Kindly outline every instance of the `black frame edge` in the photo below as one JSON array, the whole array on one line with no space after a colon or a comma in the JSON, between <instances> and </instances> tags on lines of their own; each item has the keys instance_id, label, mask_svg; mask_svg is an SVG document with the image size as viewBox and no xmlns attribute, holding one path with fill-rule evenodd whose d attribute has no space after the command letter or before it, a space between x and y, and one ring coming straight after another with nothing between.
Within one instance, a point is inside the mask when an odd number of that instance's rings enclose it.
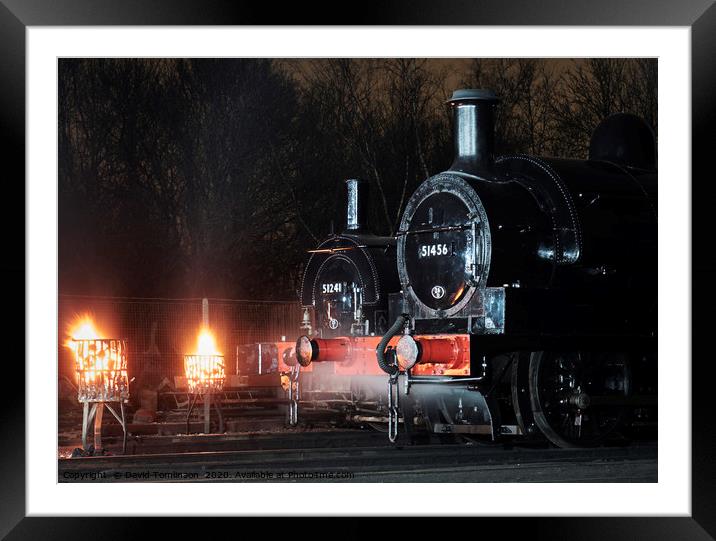
<instances>
[{"instance_id":1,"label":"black frame edge","mask_svg":"<svg viewBox=\"0 0 716 541\"><path fill-rule=\"evenodd\" d=\"M18 234L18 224L24 224L25 189L25 25L9 10L0 3L0 40L3 59L0 65L0 148L3 154L3 184L6 206L0 216L0 222L4 236L4 256L0 268L0 282L7 285L3 294L5 307L12 316L6 320L11 325L5 329L5 336L25 336L25 236ZM22 351L13 351L20 342L16 341L10 348L3 364L3 378L5 382L3 393L3 406L0 410L0 432L4 437L0 467L0 538L25 516L25 365L19 360L25 358L24 345Z\"/></svg>"},{"instance_id":2,"label":"black frame edge","mask_svg":"<svg viewBox=\"0 0 716 541\"><path fill-rule=\"evenodd\" d=\"M565 4L557 0L541 4L538 17L518 3L495 2L471 3L459 0L438 10L434 3L420 0L416 3L394 1L374 9L350 24L483 24L692 25L692 178L701 180L692 183L693 219L692 247L709 246L712 227L707 204L716 199L716 183L710 181L708 156L716 145L714 97L716 66L712 59L716 46L716 5L710 0L653 4L646 0L631 1L626 8L612 10L602 3L573 3L577 8L558 12ZM0 64L0 107L1 147L15 173L7 176L6 186L15 183L16 195L24 202L24 184L16 180L25 176L25 25L173 24L276 24L274 6L255 7L222 0L211 0L207 7L193 0L160 1L66 0L51 3L46 0L1 0L0 5L0 40L5 59ZM716 467L712 459L716 451L716 429L710 397L710 359L704 356L699 364L694 346L692 434L692 518L576 518L482 519L470 525L503 533L509 520L511 533L521 530L535 538L570 539L578 532L580 539L713 539L716 532L716 518L714 514ZM108 532L99 538L133 539L153 519L113 520L110 529L100 518L25 518L25 445L24 386L18 388L4 398L9 404L22 404L22 409L0 411L0 429L7 438L3 447L0 496L0 539L14 527L7 539L47 539L76 538L79 532ZM693 314L708 314L716 300L712 286L716 273L716 266L694 249L692 288L700 293L693 301ZM14 246L10 240L5 248L19 255L0 267L7 284L25 280L24 237ZM162 523L163 534L188 534L196 525L181 518ZM702 337L710 334L709 319L694 317L693 345L706 345ZM295 24L313 22L312 12L290 20L295 13L288 11L278 18ZM3 216L7 232L17 230L17 218L8 213ZM368 520L356 521L356 533L375 531ZM17 375L24 383L24 367L16 365ZM24 296L24 288L18 288L17 297ZM414 13L406 13L409 5L414 7Z\"/></svg>"},{"instance_id":3,"label":"black frame edge","mask_svg":"<svg viewBox=\"0 0 716 541\"><path fill-rule=\"evenodd\" d=\"M323 4L285 3L277 10L275 4L232 0L146 0L63 0L52 3L45 0L2 0L25 25L253 25L304 25L323 24L346 25L531 25L690 26L709 6L713 0L688 0L655 2L651 0L603 0L597 4L589 0L511 0L507 1L493 0L391 0L361 4L360 9L342 10L325 9Z\"/></svg>"},{"instance_id":4,"label":"black frame edge","mask_svg":"<svg viewBox=\"0 0 716 541\"><path fill-rule=\"evenodd\" d=\"M710 206L716 199L716 186L713 181L713 170L711 157L716 146L716 65L713 60L716 49L716 4L714 4L692 25L692 291L699 293L692 296L692 517L707 531L716 538L716 470L716 422L714 416L712 384L715 372L708 351L706 339L714 333L710 325L714 318L711 314L716 299L713 284L716 279L716 264L702 249L711 243L714 230Z\"/></svg>"}]
</instances>

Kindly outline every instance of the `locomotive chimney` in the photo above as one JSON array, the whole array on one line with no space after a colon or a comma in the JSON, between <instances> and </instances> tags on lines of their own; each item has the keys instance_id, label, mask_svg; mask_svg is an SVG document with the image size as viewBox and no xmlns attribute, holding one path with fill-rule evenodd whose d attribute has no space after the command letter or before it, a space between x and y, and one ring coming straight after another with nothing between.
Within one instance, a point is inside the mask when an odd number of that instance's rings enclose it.
<instances>
[{"instance_id":1,"label":"locomotive chimney","mask_svg":"<svg viewBox=\"0 0 716 541\"><path fill-rule=\"evenodd\" d=\"M360 179L350 179L346 180L347 194L347 209L346 230L349 232L359 232L363 230L367 222L368 183L364 180Z\"/></svg>"},{"instance_id":2,"label":"locomotive chimney","mask_svg":"<svg viewBox=\"0 0 716 541\"><path fill-rule=\"evenodd\" d=\"M455 152L455 158L450 170L473 174L493 176L491 173L494 161L494 117L495 105L499 101L493 91L486 89L462 89L453 91L453 96L448 102L453 108Z\"/></svg>"}]
</instances>

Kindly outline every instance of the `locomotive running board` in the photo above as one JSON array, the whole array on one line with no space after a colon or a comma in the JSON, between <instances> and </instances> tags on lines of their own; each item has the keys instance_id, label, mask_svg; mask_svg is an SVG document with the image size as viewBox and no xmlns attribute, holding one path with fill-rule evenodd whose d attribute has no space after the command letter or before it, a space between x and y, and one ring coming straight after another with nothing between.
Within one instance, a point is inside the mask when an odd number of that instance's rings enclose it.
<instances>
[{"instance_id":1,"label":"locomotive running board","mask_svg":"<svg viewBox=\"0 0 716 541\"><path fill-rule=\"evenodd\" d=\"M490 425L451 424L439 423L433 424L433 433L475 434L492 435L492 430ZM517 425L502 425L499 430L499 434L506 435L521 435L522 433Z\"/></svg>"},{"instance_id":2,"label":"locomotive running board","mask_svg":"<svg viewBox=\"0 0 716 541\"><path fill-rule=\"evenodd\" d=\"M459 424L433 423L433 432L436 433L447 434L451 433L460 434L471 434L492 435L492 429L491 425L481 425Z\"/></svg>"}]
</instances>

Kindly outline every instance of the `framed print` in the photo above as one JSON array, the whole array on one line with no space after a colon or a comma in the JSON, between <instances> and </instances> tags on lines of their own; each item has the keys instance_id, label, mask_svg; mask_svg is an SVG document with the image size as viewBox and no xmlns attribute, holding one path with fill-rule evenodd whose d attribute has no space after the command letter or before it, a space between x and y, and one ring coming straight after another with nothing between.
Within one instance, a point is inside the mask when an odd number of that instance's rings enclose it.
<instances>
[{"instance_id":1,"label":"framed print","mask_svg":"<svg viewBox=\"0 0 716 541\"><path fill-rule=\"evenodd\" d=\"M25 321L25 332L8 327L4 414L0 533L9 539L69 537L80 531L111 531L106 538L136 536L144 524L124 517L165 515L168 533L185 531L179 516L470 516L494 532L517 528L546 539L580 538L708 539L716 534L709 358L692 346L707 335L711 302L710 221L702 206L714 198L704 172L712 143L716 8L710 2L573 4L393 2L359 9L354 20L296 5L277 10L254 4L156 2L144 7L80 0L51 3L1 0L0 27L4 48L2 117L9 211L5 212L7 289L26 310L8 310L8 322ZM25 344L24 364L13 350Z\"/></svg>"}]
</instances>

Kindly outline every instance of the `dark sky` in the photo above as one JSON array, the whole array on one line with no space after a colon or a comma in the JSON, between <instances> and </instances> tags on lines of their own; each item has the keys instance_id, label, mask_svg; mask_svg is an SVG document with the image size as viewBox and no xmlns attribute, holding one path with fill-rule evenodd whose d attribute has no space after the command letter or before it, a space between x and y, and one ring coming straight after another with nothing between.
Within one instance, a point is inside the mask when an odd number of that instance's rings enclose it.
<instances>
[{"instance_id":1,"label":"dark sky","mask_svg":"<svg viewBox=\"0 0 716 541\"><path fill-rule=\"evenodd\" d=\"M427 63L432 70L436 73L443 73L446 87L457 89L461 87L464 74L470 70L470 65L476 59L472 58L426 58ZM542 59L555 74L561 74L567 67L578 65L583 63L585 59L559 58L547 58ZM314 64L322 59L299 59L285 58L287 59L275 59L289 71L293 71L310 70Z\"/></svg>"}]
</instances>

